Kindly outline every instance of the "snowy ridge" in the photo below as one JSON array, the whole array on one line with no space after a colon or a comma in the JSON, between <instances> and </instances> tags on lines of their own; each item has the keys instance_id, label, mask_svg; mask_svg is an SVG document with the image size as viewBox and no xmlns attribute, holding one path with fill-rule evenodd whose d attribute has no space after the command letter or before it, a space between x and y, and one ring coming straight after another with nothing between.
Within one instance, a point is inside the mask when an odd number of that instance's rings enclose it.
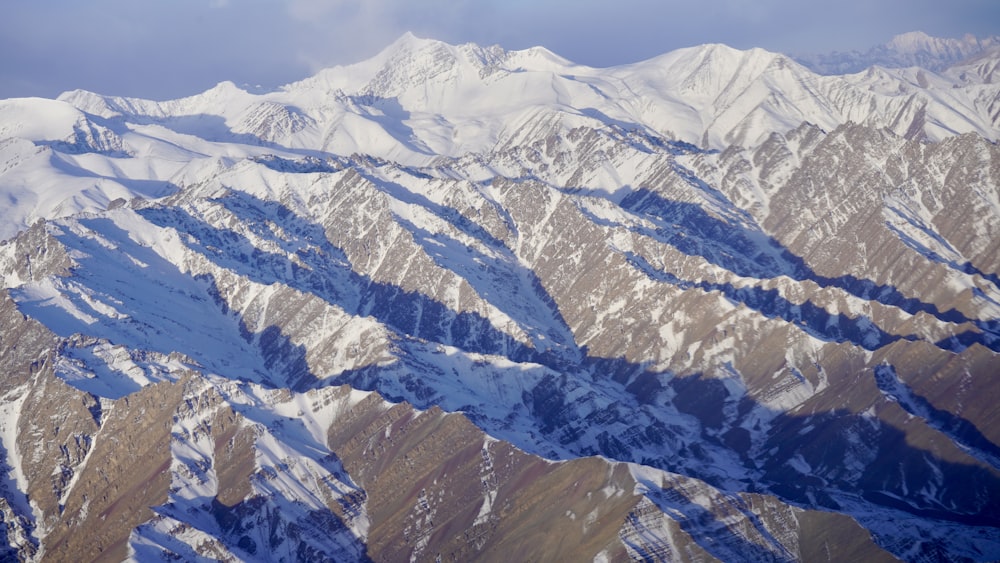
<instances>
[{"instance_id":1,"label":"snowy ridge","mask_svg":"<svg viewBox=\"0 0 1000 563\"><path fill-rule=\"evenodd\" d=\"M266 556L289 561L311 556L363 558L359 541L364 541L369 523L362 504L363 492L352 484L329 450L322 447L326 431L341 409L361 400L351 394L336 398L343 404L328 408L332 393L275 397L276 393L255 387L242 388L226 383L216 386L205 380L200 386L192 386L192 395L186 399L192 410L176 416L172 436L171 494L167 504L155 508L156 516L133 531L129 541L130 558L137 561L178 554L193 559L207 557L228 561L245 561ZM254 460L250 492L231 508L230 520L219 519L218 445L213 440L212 422L221 409L234 409L254 437ZM332 535L314 515L324 513L331 505L351 508L345 515L347 527ZM317 405L326 405L325 412L315 412Z\"/></svg>"}]
</instances>

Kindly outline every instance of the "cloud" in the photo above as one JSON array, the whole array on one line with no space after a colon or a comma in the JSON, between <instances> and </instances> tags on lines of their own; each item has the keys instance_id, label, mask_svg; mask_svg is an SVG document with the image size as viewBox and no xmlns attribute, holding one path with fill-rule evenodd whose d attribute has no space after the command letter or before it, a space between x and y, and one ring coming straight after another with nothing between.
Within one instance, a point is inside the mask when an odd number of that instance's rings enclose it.
<instances>
[{"instance_id":1,"label":"cloud","mask_svg":"<svg viewBox=\"0 0 1000 563\"><path fill-rule=\"evenodd\" d=\"M314 70L335 64L349 63L373 55L407 31L423 36L451 42L479 41L489 35L488 30L492 25L489 16L494 10L495 0L341 0L332 2L315 0L291 0L288 4L288 16L306 31L295 45L297 59L305 62Z\"/></svg>"},{"instance_id":2,"label":"cloud","mask_svg":"<svg viewBox=\"0 0 1000 563\"><path fill-rule=\"evenodd\" d=\"M370 55L374 49L385 45L402 33L392 15L397 7L395 2L378 0L368 2L343 0L328 2L313 0L292 0L288 5L288 15L304 32L293 42L296 58L306 61L313 70L330 64L347 62L358 57Z\"/></svg>"}]
</instances>

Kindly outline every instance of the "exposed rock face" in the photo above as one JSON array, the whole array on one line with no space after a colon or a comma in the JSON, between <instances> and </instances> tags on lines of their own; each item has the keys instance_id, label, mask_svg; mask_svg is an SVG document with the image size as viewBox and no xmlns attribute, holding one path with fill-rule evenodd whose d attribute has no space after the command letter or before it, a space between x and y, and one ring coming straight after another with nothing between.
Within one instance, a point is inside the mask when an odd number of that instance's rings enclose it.
<instances>
[{"instance_id":1,"label":"exposed rock face","mask_svg":"<svg viewBox=\"0 0 1000 563\"><path fill-rule=\"evenodd\" d=\"M569 64L551 54L430 45L409 38L415 50L391 52L359 69L330 71L294 87L301 109L262 100L227 84L192 99L158 103L74 94L64 97L115 132L125 152L81 151L22 137L0 147L18 157L32 142L85 172L116 170L118 180L146 189L146 172L173 187L85 212L55 213L0 245L0 429L4 557L26 560L508 560L988 560L1000 557L1000 432L994 403L1000 334L1000 148L976 132L928 143L926 131L845 123L826 129L804 122L765 135L745 123L735 137L761 141L706 150L657 130L657 120L638 128L577 103L510 119L488 148L465 144L457 128L447 151L433 153L440 122L411 110L449 105L434 81L505 83L515 62L527 83ZM332 154L357 112L373 120L368 154ZM728 65L675 86L694 98L717 87ZM226 129L203 117L226 101L241 109ZM615 73L619 80L666 80L643 65ZM734 54L715 46L697 55L709 67ZM736 71L775 62L754 51ZM425 74L431 85L422 95L405 86ZM35 155L11 166L18 174L39 164ZM312 138L330 115L345 123ZM569 106L588 119L561 121ZM660 61L687 65L693 52ZM918 119L901 105L898 119ZM335 105L317 114L318 99Z\"/></svg>"}]
</instances>

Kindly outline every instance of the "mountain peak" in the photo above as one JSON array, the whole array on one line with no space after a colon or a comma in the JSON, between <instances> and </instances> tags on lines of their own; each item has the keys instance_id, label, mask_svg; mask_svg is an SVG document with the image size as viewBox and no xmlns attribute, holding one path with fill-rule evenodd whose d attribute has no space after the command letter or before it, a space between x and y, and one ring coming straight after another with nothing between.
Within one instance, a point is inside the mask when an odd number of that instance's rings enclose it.
<instances>
[{"instance_id":1,"label":"mountain peak","mask_svg":"<svg viewBox=\"0 0 1000 563\"><path fill-rule=\"evenodd\" d=\"M960 38L945 38L933 37L922 31L913 31L897 35L884 44L872 47L866 51L838 52L797 56L796 60L815 72L830 75L858 73L873 65L878 65L888 68L899 68L917 66L934 71L940 71L956 63L974 56L988 49L1000 45L1000 36L990 36L981 39L969 33Z\"/></svg>"},{"instance_id":2,"label":"mountain peak","mask_svg":"<svg viewBox=\"0 0 1000 563\"><path fill-rule=\"evenodd\" d=\"M536 46L521 50L511 51L505 51L497 45L493 54L496 64L500 64L505 68L512 71L528 71L557 72L569 67L577 66L573 62L541 46Z\"/></svg>"},{"instance_id":3,"label":"mountain peak","mask_svg":"<svg viewBox=\"0 0 1000 563\"><path fill-rule=\"evenodd\" d=\"M429 47L448 46L447 43L437 40L419 37L410 31L407 31L381 51L377 57L385 56L390 57L396 53L420 51Z\"/></svg>"},{"instance_id":4,"label":"mountain peak","mask_svg":"<svg viewBox=\"0 0 1000 563\"><path fill-rule=\"evenodd\" d=\"M740 66L750 63L757 65L762 64L767 65L776 58L785 56L760 48L755 48L744 50L720 43L710 43L675 50L636 64L641 65L649 63L660 64L686 61L687 64L704 67L726 67L734 65Z\"/></svg>"},{"instance_id":5,"label":"mountain peak","mask_svg":"<svg viewBox=\"0 0 1000 563\"><path fill-rule=\"evenodd\" d=\"M943 57L949 57L959 59L971 56L991 47L1000 44L1000 36L991 36L981 39L971 34L966 34L961 38L940 38L931 36L921 31L914 31L897 35L884 45L886 49L904 54L928 53Z\"/></svg>"},{"instance_id":6,"label":"mountain peak","mask_svg":"<svg viewBox=\"0 0 1000 563\"><path fill-rule=\"evenodd\" d=\"M888 47L903 52L914 52L921 49L925 49L929 45L933 44L939 40L929 35L922 31L911 31L894 36L890 41L885 44Z\"/></svg>"},{"instance_id":7,"label":"mountain peak","mask_svg":"<svg viewBox=\"0 0 1000 563\"><path fill-rule=\"evenodd\" d=\"M916 31L897 35L882 47L887 51L893 53L903 64L923 67L932 70L942 70L947 67L974 57L1000 44L1000 37L993 36L980 39L968 33L961 38L937 38L920 31Z\"/></svg>"}]
</instances>

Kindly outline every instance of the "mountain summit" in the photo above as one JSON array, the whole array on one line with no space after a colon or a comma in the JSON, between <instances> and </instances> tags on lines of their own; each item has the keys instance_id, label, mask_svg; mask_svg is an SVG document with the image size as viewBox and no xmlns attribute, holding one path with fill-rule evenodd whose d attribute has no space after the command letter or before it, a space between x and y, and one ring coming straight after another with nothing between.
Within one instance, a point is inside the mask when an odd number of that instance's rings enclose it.
<instances>
[{"instance_id":1,"label":"mountain summit","mask_svg":"<svg viewBox=\"0 0 1000 563\"><path fill-rule=\"evenodd\" d=\"M870 48L867 52L854 51L802 56L796 57L801 63L818 73L826 75L835 75L861 72L872 66L892 68L918 67L938 72L1000 46L1000 36L991 36L981 39L969 34L961 38L938 38L919 31L897 35L885 44Z\"/></svg>"},{"instance_id":2,"label":"mountain summit","mask_svg":"<svg viewBox=\"0 0 1000 563\"><path fill-rule=\"evenodd\" d=\"M407 35L370 60L330 69L267 94L248 92L227 81L187 99L153 101L73 91L54 99L0 100L0 476L0 558L14 560L400 561L411 560L986 561L1000 559L1000 426L995 424L1000 340L1000 156L992 55L946 70L873 68L855 75L820 76L782 54L705 44L630 65L601 69L576 65L545 50L453 45Z\"/></svg>"}]
</instances>

